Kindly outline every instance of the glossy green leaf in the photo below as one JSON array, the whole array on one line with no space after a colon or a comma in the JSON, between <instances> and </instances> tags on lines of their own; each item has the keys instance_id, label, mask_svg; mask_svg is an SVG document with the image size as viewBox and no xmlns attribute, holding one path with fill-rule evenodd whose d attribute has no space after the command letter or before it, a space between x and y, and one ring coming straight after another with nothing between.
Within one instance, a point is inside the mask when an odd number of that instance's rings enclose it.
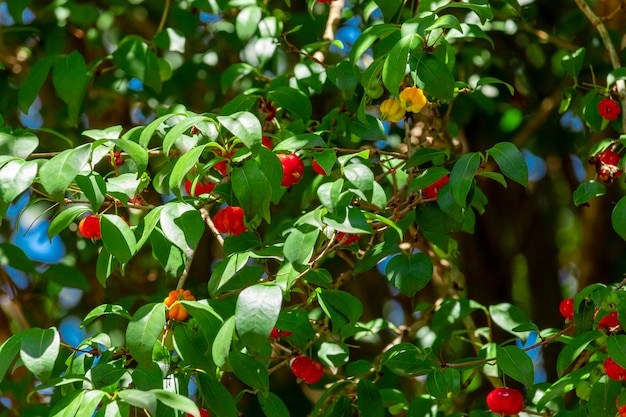
<instances>
[{"instance_id":1,"label":"glossy green leaf","mask_svg":"<svg viewBox=\"0 0 626 417\"><path fill-rule=\"evenodd\" d=\"M207 407L212 415L223 417L237 417L238 415L236 404L227 388L218 381L202 373L197 375L198 385L199 390L207 404Z\"/></svg>"},{"instance_id":2,"label":"glossy green leaf","mask_svg":"<svg viewBox=\"0 0 626 417\"><path fill-rule=\"evenodd\" d=\"M221 125L236 137L240 139L251 151L253 155L257 154L261 146L262 138L262 127L257 117L249 112L240 112L225 116L218 116L217 119Z\"/></svg>"},{"instance_id":3,"label":"glossy green leaf","mask_svg":"<svg viewBox=\"0 0 626 417\"><path fill-rule=\"evenodd\" d=\"M175 245L188 255L192 253L203 234L205 225L200 213L189 204L181 202L170 202L164 206L160 216L160 222L162 230L167 238Z\"/></svg>"},{"instance_id":4,"label":"glossy green leaf","mask_svg":"<svg viewBox=\"0 0 626 417\"><path fill-rule=\"evenodd\" d=\"M402 254L394 257L388 262L385 271L386 276L390 283L406 296L412 297L429 283L433 274L433 263L429 256L423 253L415 253L417 254L407 255Z\"/></svg>"},{"instance_id":5,"label":"glossy green leaf","mask_svg":"<svg viewBox=\"0 0 626 417\"><path fill-rule=\"evenodd\" d=\"M412 344L404 342L396 345L384 353L381 364L388 368L394 373L400 376L407 376L425 375L437 368L438 364L426 359L428 357L423 350Z\"/></svg>"},{"instance_id":6,"label":"glossy green leaf","mask_svg":"<svg viewBox=\"0 0 626 417\"><path fill-rule=\"evenodd\" d=\"M570 366L573 363L578 359L580 354L588 347L590 343L603 335L603 333L599 331L588 331L580 334L570 341L559 353L557 360L556 368L558 376L562 377Z\"/></svg>"},{"instance_id":7,"label":"glossy green leaf","mask_svg":"<svg viewBox=\"0 0 626 417\"><path fill-rule=\"evenodd\" d=\"M434 183L438 180L450 174L449 170L443 167L436 167L429 168L423 171L412 180L409 186L409 191L416 192Z\"/></svg>"},{"instance_id":8,"label":"glossy green leaf","mask_svg":"<svg viewBox=\"0 0 626 417\"><path fill-rule=\"evenodd\" d=\"M235 375L245 384L263 393L268 393L270 388L269 381L269 375L265 366L262 362L253 358L246 354L235 351L231 351L229 355L229 362Z\"/></svg>"},{"instance_id":9,"label":"glossy green leaf","mask_svg":"<svg viewBox=\"0 0 626 417\"><path fill-rule=\"evenodd\" d=\"M147 168L149 159L147 150L143 147L137 143L130 140L121 138L111 142L117 147L121 149L122 151L127 153L130 158L134 161L137 166L137 176L141 176L141 174L145 172L146 168Z\"/></svg>"},{"instance_id":10,"label":"glossy green leaf","mask_svg":"<svg viewBox=\"0 0 626 417\"><path fill-rule=\"evenodd\" d=\"M507 303L501 303L489 306L489 312L494 323L504 330L509 332L516 336L520 337L524 336L524 332L516 332L512 330L516 327L529 322L529 320L525 313L517 306Z\"/></svg>"},{"instance_id":11,"label":"glossy green leaf","mask_svg":"<svg viewBox=\"0 0 626 417\"><path fill-rule=\"evenodd\" d=\"M230 347L232 342L236 324L234 315L225 320L218 332L213 344L211 345L213 359L218 367L222 367L224 366L229 355Z\"/></svg>"},{"instance_id":12,"label":"glossy green leaf","mask_svg":"<svg viewBox=\"0 0 626 417\"><path fill-rule=\"evenodd\" d=\"M426 32L431 31L437 29L456 29L459 33L463 33L463 29L462 29L459 21L454 15L450 14L445 14L436 19L435 22L428 26L424 31Z\"/></svg>"},{"instance_id":13,"label":"glossy green leaf","mask_svg":"<svg viewBox=\"0 0 626 417\"><path fill-rule=\"evenodd\" d=\"M134 77L142 81L147 86L160 93L162 85L157 58L155 54L144 39L136 35L129 35L122 39L117 48L112 54L114 63L120 68L127 73L128 77Z\"/></svg>"},{"instance_id":14,"label":"glossy green leaf","mask_svg":"<svg viewBox=\"0 0 626 417\"><path fill-rule=\"evenodd\" d=\"M357 385L357 405L359 413L362 417L381 417L385 416L385 410L384 412L382 397L378 388L374 383L367 379L361 379Z\"/></svg>"},{"instance_id":15,"label":"glossy green leaf","mask_svg":"<svg viewBox=\"0 0 626 417\"><path fill-rule=\"evenodd\" d=\"M57 201L61 201L64 197L67 189L80 171L88 162L91 149L91 144L85 144L73 149L68 149L53 157L41 166L39 172L39 180L46 191L50 195Z\"/></svg>"},{"instance_id":16,"label":"glossy green leaf","mask_svg":"<svg viewBox=\"0 0 626 417\"><path fill-rule=\"evenodd\" d=\"M23 332L20 339L20 358L25 367L34 375L44 383L49 379L60 351L60 337L56 328L43 329L37 328L32 328Z\"/></svg>"},{"instance_id":17,"label":"glossy green leaf","mask_svg":"<svg viewBox=\"0 0 626 417\"><path fill-rule=\"evenodd\" d=\"M262 9L255 5L253 6L248 6L241 9L237 15L235 26L236 33L239 39L243 41L249 40L256 32L258 28L258 25L262 18Z\"/></svg>"},{"instance_id":18,"label":"glossy green leaf","mask_svg":"<svg viewBox=\"0 0 626 417\"><path fill-rule=\"evenodd\" d=\"M19 270L30 273L35 272L34 264L21 248L8 242L2 242L0 245L0 265L7 265Z\"/></svg>"},{"instance_id":19,"label":"glossy green leaf","mask_svg":"<svg viewBox=\"0 0 626 417\"><path fill-rule=\"evenodd\" d=\"M256 160L251 159L246 161L241 167L234 168L231 176L234 193L238 200L249 222L257 218L264 218L269 222L271 218L269 211L272 195L272 189L270 181L266 177L262 168Z\"/></svg>"},{"instance_id":20,"label":"glossy green leaf","mask_svg":"<svg viewBox=\"0 0 626 417\"><path fill-rule=\"evenodd\" d=\"M620 383L609 378L604 381L598 381L593 385L590 398L586 405L588 416L601 417L613 417L617 414L617 409L615 405L617 399L621 392L621 385Z\"/></svg>"},{"instance_id":21,"label":"glossy green leaf","mask_svg":"<svg viewBox=\"0 0 626 417\"><path fill-rule=\"evenodd\" d=\"M28 114L29 109L35 100L49 73L53 65L59 57L59 55L45 55L34 62L26 76L23 83L18 92L18 102L20 110L26 114Z\"/></svg>"},{"instance_id":22,"label":"glossy green leaf","mask_svg":"<svg viewBox=\"0 0 626 417\"><path fill-rule=\"evenodd\" d=\"M268 99L276 103L277 107L281 107L288 111L294 118L301 118L305 123L310 120L312 112L312 105L308 96L301 91L290 87L282 86L270 91L268 94Z\"/></svg>"},{"instance_id":23,"label":"glossy green leaf","mask_svg":"<svg viewBox=\"0 0 626 417\"><path fill-rule=\"evenodd\" d=\"M428 393L434 397L439 399L443 399L447 398L448 390L445 377L443 371L437 369L432 372L428 374L427 378L426 383L428 389Z\"/></svg>"},{"instance_id":24,"label":"glossy green leaf","mask_svg":"<svg viewBox=\"0 0 626 417\"><path fill-rule=\"evenodd\" d=\"M596 197L603 196L606 192L606 187L600 182L591 180L579 184L573 194L573 200L575 205L578 206L586 203Z\"/></svg>"},{"instance_id":25,"label":"glossy green leaf","mask_svg":"<svg viewBox=\"0 0 626 417\"><path fill-rule=\"evenodd\" d=\"M616 232L622 239L626 240L626 197L622 197L613 208L611 216L611 220L613 228Z\"/></svg>"},{"instance_id":26,"label":"glossy green leaf","mask_svg":"<svg viewBox=\"0 0 626 417\"><path fill-rule=\"evenodd\" d=\"M113 255L119 262L123 264L129 261L134 255L136 251L136 243L135 236L126 222L120 217L116 215L104 214L101 218L100 222L103 245L111 255Z\"/></svg>"},{"instance_id":27,"label":"glossy green leaf","mask_svg":"<svg viewBox=\"0 0 626 417\"><path fill-rule=\"evenodd\" d=\"M318 352L318 356L322 364L328 367L339 367L344 366L348 362L350 354L349 349L347 345L343 343L327 342L323 342L320 346Z\"/></svg>"},{"instance_id":28,"label":"glossy green leaf","mask_svg":"<svg viewBox=\"0 0 626 417\"><path fill-rule=\"evenodd\" d=\"M499 142L486 152L487 155L492 157L498 165L503 174L509 178L525 187L528 185L528 168L523 155L517 147L512 142Z\"/></svg>"},{"instance_id":29,"label":"glossy green leaf","mask_svg":"<svg viewBox=\"0 0 626 417\"><path fill-rule=\"evenodd\" d=\"M434 54L424 53L419 58L417 66L417 75L416 82L417 86L424 90L425 94L444 100L451 100L454 95L455 80L448 66L443 60Z\"/></svg>"},{"instance_id":30,"label":"glossy green leaf","mask_svg":"<svg viewBox=\"0 0 626 417\"><path fill-rule=\"evenodd\" d=\"M138 237L136 246L138 252L150 237L152 232L158 223L160 219L160 214L164 206L158 206L153 209L144 217L142 222L139 224L135 230L135 235Z\"/></svg>"},{"instance_id":31,"label":"glossy green leaf","mask_svg":"<svg viewBox=\"0 0 626 417\"><path fill-rule=\"evenodd\" d=\"M402 4L402 0L374 0L381 10L385 19L385 21L389 22L398 10Z\"/></svg>"},{"instance_id":32,"label":"glossy green leaf","mask_svg":"<svg viewBox=\"0 0 626 417\"><path fill-rule=\"evenodd\" d=\"M101 286L106 287L106 281L112 274L117 267L119 263L116 258L107 251L106 248L102 248L102 249L98 255L98 258L96 264L96 276Z\"/></svg>"},{"instance_id":33,"label":"glossy green leaf","mask_svg":"<svg viewBox=\"0 0 626 417\"><path fill-rule=\"evenodd\" d=\"M502 347L498 346L496 351L497 353L498 366L503 373L529 387L534 386L534 366L532 360L528 354L516 346L506 346Z\"/></svg>"},{"instance_id":34,"label":"glossy green leaf","mask_svg":"<svg viewBox=\"0 0 626 417\"><path fill-rule=\"evenodd\" d=\"M407 73L406 65L409 58L410 51L417 46L419 42L415 35L411 34L400 39L391 49L383 66L382 73L382 78L386 88L391 94L395 95L399 93L399 88Z\"/></svg>"},{"instance_id":35,"label":"glossy green leaf","mask_svg":"<svg viewBox=\"0 0 626 417\"><path fill-rule=\"evenodd\" d=\"M350 182L346 186L366 201L370 202L373 195L373 184L375 180L372 170L363 164L358 163L354 163L345 166L343 170L345 178ZM354 187L350 187L351 184Z\"/></svg>"},{"instance_id":36,"label":"glossy green leaf","mask_svg":"<svg viewBox=\"0 0 626 417\"><path fill-rule=\"evenodd\" d=\"M170 155L170 150L176 145L183 135L191 129L194 125L211 120L204 116L191 116L182 119L171 128L166 134L163 139L163 151L166 155ZM184 146L182 152L189 151Z\"/></svg>"},{"instance_id":37,"label":"glossy green leaf","mask_svg":"<svg viewBox=\"0 0 626 417\"><path fill-rule=\"evenodd\" d=\"M13 156L19 158L26 159L30 154L36 150L39 145L39 138L30 132L15 133L14 136L5 132L0 132L0 155L7 156Z\"/></svg>"},{"instance_id":38,"label":"glossy green leaf","mask_svg":"<svg viewBox=\"0 0 626 417\"><path fill-rule=\"evenodd\" d=\"M161 389L154 389L149 392L153 393L157 400L173 410L177 410L192 416L195 417L200 417L200 413L198 408L192 400L182 395L169 391Z\"/></svg>"},{"instance_id":39,"label":"glossy green leaf","mask_svg":"<svg viewBox=\"0 0 626 417\"><path fill-rule=\"evenodd\" d=\"M431 162L435 165L439 165L444 163L448 159L449 153L443 150L431 148L424 148L418 150L410 156L405 165L406 168L417 167L421 165L426 163Z\"/></svg>"},{"instance_id":40,"label":"glossy green leaf","mask_svg":"<svg viewBox=\"0 0 626 417\"><path fill-rule=\"evenodd\" d=\"M82 54L75 50L68 55L59 58L54 62L52 79L55 88L59 96L68 106L68 112L70 121L73 125L77 124L79 112L83 103L89 78L87 67Z\"/></svg>"},{"instance_id":41,"label":"glossy green leaf","mask_svg":"<svg viewBox=\"0 0 626 417\"><path fill-rule=\"evenodd\" d=\"M0 347L0 380L5 380L6 373L9 369L20 351L21 345L21 340L24 336L25 333L16 333L4 341Z\"/></svg>"},{"instance_id":42,"label":"glossy green leaf","mask_svg":"<svg viewBox=\"0 0 626 417\"><path fill-rule=\"evenodd\" d=\"M473 0L467 3L463 2L455 2L447 3L441 6L434 11L435 14L438 14L443 11L450 8L455 8L468 9L475 12L479 17L483 24L489 19L493 19L493 12L489 4L488 0Z\"/></svg>"},{"instance_id":43,"label":"glossy green leaf","mask_svg":"<svg viewBox=\"0 0 626 417\"><path fill-rule=\"evenodd\" d=\"M91 286L86 276L79 270L73 267L63 264L55 264L49 266L41 275L45 280L55 282L63 287L76 288L88 293L91 289Z\"/></svg>"},{"instance_id":44,"label":"glossy green leaf","mask_svg":"<svg viewBox=\"0 0 626 417\"><path fill-rule=\"evenodd\" d=\"M93 309L86 315L81 324L84 326L88 325L98 318L108 315L116 315L122 317L126 319L131 320L132 317L128 311L123 307L118 305L110 304L103 304Z\"/></svg>"},{"instance_id":45,"label":"glossy green leaf","mask_svg":"<svg viewBox=\"0 0 626 417\"><path fill-rule=\"evenodd\" d=\"M461 207L465 208L467 204L467 196L471 189L474 183L474 176L480 165L481 161L481 157L479 153L473 152L462 155L455 164L450 174L450 185L453 198L456 203Z\"/></svg>"},{"instance_id":46,"label":"glossy green leaf","mask_svg":"<svg viewBox=\"0 0 626 417\"><path fill-rule=\"evenodd\" d=\"M343 94L348 100L354 96L355 89L359 82L359 76L360 74L357 68L347 61L343 61L333 66L329 67L326 71L328 78Z\"/></svg>"},{"instance_id":47,"label":"glossy green leaf","mask_svg":"<svg viewBox=\"0 0 626 417\"><path fill-rule=\"evenodd\" d=\"M237 300L235 316L236 329L242 342L251 350L255 352L257 351L268 342L269 335L277 320L279 315L282 302L282 293L279 287L274 285L257 284L244 289L239 295Z\"/></svg>"},{"instance_id":48,"label":"glossy green leaf","mask_svg":"<svg viewBox=\"0 0 626 417\"><path fill-rule=\"evenodd\" d=\"M363 306L359 300L349 293L341 290L327 289L322 289L318 296L320 306L325 313L332 321L334 331L338 331L345 325L354 326L357 322L363 313Z\"/></svg>"},{"instance_id":49,"label":"glossy green leaf","mask_svg":"<svg viewBox=\"0 0 626 417\"><path fill-rule=\"evenodd\" d=\"M187 255L165 235L161 228L155 227L150 236L150 240L152 248L152 255L159 263L163 268L168 277L173 278L179 277L184 271L187 261Z\"/></svg>"},{"instance_id":50,"label":"glossy green leaf","mask_svg":"<svg viewBox=\"0 0 626 417\"><path fill-rule=\"evenodd\" d=\"M284 151L295 152L301 149L306 148L323 147L327 147L327 145L323 138L320 135L312 133L302 133L297 135L287 138L278 143L274 148L275 151Z\"/></svg>"},{"instance_id":51,"label":"glossy green leaf","mask_svg":"<svg viewBox=\"0 0 626 417\"><path fill-rule=\"evenodd\" d=\"M166 28L157 34L154 39L154 43L162 49L176 52L180 52L182 55L185 51L186 43L186 38L183 32L172 28Z\"/></svg>"},{"instance_id":52,"label":"glossy green leaf","mask_svg":"<svg viewBox=\"0 0 626 417\"><path fill-rule=\"evenodd\" d=\"M139 308L132 318L128 325L126 332L126 340L127 346L134 360L141 364L152 362L152 352L157 342L165 324L165 305L161 302L147 304Z\"/></svg>"},{"instance_id":53,"label":"glossy green leaf","mask_svg":"<svg viewBox=\"0 0 626 417\"><path fill-rule=\"evenodd\" d=\"M320 233L320 229L312 225L302 225L291 230L286 239L283 248L283 252L286 259L296 266L304 266L309 262L314 252L316 243Z\"/></svg>"},{"instance_id":54,"label":"glossy green leaf","mask_svg":"<svg viewBox=\"0 0 626 417\"><path fill-rule=\"evenodd\" d=\"M389 35L390 33L399 31L398 27L392 24L380 24L365 28L361 34L354 43L350 53L350 58L353 63L356 63L359 58L379 39Z\"/></svg>"},{"instance_id":55,"label":"glossy green leaf","mask_svg":"<svg viewBox=\"0 0 626 417\"><path fill-rule=\"evenodd\" d=\"M243 253L234 253L230 254L216 265L210 278L208 286L209 292L213 297L223 292L223 289L229 282L242 268L246 267L250 257L249 253L245 252Z\"/></svg>"},{"instance_id":56,"label":"glossy green leaf","mask_svg":"<svg viewBox=\"0 0 626 417\"><path fill-rule=\"evenodd\" d=\"M32 184L37 175L38 167L37 163L33 161L25 161L18 159L12 160L0 167L0 217L4 217L9 206L20 194L28 189Z\"/></svg>"},{"instance_id":57,"label":"glossy green leaf","mask_svg":"<svg viewBox=\"0 0 626 417\"><path fill-rule=\"evenodd\" d=\"M258 395L258 400L262 410L267 417L289 417L290 415L289 410L284 403L282 399L272 392L262 393L263 394Z\"/></svg>"},{"instance_id":58,"label":"glossy green leaf","mask_svg":"<svg viewBox=\"0 0 626 417\"><path fill-rule=\"evenodd\" d=\"M187 175L196 165L202 153L207 145L202 145L192 149L181 156L176 162L169 178L169 187L176 196L180 198L181 194L180 187L185 181Z\"/></svg>"},{"instance_id":59,"label":"glossy green leaf","mask_svg":"<svg viewBox=\"0 0 626 417\"><path fill-rule=\"evenodd\" d=\"M92 212L99 212L100 208L104 202L106 197L106 183L100 174L94 171L93 171L83 175L79 175L74 179L91 204ZM50 230L48 234L51 234Z\"/></svg>"}]
</instances>

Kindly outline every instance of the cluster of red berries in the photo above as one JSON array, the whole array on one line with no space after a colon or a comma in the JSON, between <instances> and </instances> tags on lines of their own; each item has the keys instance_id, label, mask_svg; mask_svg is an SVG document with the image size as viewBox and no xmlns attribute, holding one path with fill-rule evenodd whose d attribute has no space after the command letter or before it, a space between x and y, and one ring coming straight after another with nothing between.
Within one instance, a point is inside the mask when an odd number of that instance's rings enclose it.
<instances>
[{"instance_id":1,"label":"cluster of red berries","mask_svg":"<svg viewBox=\"0 0 626 417\"><path fill-rule=\"evenodd\" d=\"M524 400L521 392L517 389L505 387L500 387L493 390L487 395L486 400L488 406L491 411L502 416L507 415L515 415L524 409Z\"/></svg>"},{"instance_id":2,"label":"cluster of red berries","mask_svg":"<svg viewBox=\"0 0 626 417\"><path fill-rule=\"evenodd\" d=\"M313 384L319 381L323 376L324 372L322 364L306 356L298 356L291 361L291 369L293 374L299 379L308 384Z\"/></svg>"},{"instance_id":3,"label":"cluster of red berries","mask_svg":"<svg viewBox=\"0 0 626 417\"><path fill-rule=\"evenodd\" d=\"M621 112L620 106L617 102L610 98L605 98L599 102L598 107L599 114L606 120L612 121L616 120Z\"/></svg>"},{"instance_id":4,"label":"cluster of red berries","mask_svg":"<svg viewBox=\"0 0 626 417\"><path fill-rule=\"evenodd\" d=\"M85 238L89 239L100 240L102 236L101 235L100 217L93 214L91 214L80 220L78 227L79 233Z\"/></svg>"},{"instance_id":5,"label":"cluster of red berries","mask_svg":"<svg viewBox=\"0 0 626 417\"><path fill-rule=\"evenodd\" d=\"M621 157L618 152L616 152L613 146L612 146L593 156L589 159L589 163L595 166L597 175L599 181L607 183L612 183L614 179L620 176L623 172L619 167Z\"/></svg>"},{"instance_id":6,"label":"cluster of red berries","mask_svg":"<svg viewBox=\"0 0 626 417\"><path fill-rule=\"evenodd\" d=\"M303 177L304 169L304 165L301 159L295 154L278 154L277 156L282 164L283 170L283 175L281 183L282 187L289 187L300 182Z\"/></svg>"},{"instance_id":7,"label":"cluster of red berries","mask_svg":"<svg viewBox=\"0 0 626 417\"><path fill-rule=\"evenodd\" d=\"M223 233L229 236L238 236L248 229L244 223L245 214L244 211L241 207L233 206L229 206L218 211L213 218L213 222L217 230L221 233Z\"/></svg>"}]
</instances>

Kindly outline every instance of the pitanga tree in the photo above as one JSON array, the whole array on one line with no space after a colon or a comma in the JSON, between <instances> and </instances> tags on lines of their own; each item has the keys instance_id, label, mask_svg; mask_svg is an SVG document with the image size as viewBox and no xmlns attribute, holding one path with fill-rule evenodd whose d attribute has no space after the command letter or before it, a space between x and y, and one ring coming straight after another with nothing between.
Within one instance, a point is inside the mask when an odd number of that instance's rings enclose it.
<instances>
[{"instance_id":1,"label":"pitanga tree","mask_svg":"<svg viewBox=\"0 0 626 417\"><path fill-rule=\"evenodd\" d=\"M577 28L560 19L556 37L544 32L540 4L503 1L310 0L306 2L241 0L63 3L12 0L0 3L3 91L0 142L0 197L3 321L0 368L3 415L39 416L215 415L409 416L515 414L612 416L625 413L626 337L622 334L623 284L591 284L552 308L563 315L563 328L540 327L521 308L505 301L484 305L466 296L458 237L475 233L478 219L489 209L486 186L500 183L499 196L529 186L529 155L492 128L477 129L475 118L502 113L501 131L512 132L523 124L524 113L509 106L533 86L523 82L524 68L498 59L508 39L527 31L528 61L543 56L541 41L557 50L548 82L560 84L558 113L593 169L572 195L574 205L592 205L623 172L626 93L614 13L604 15L582 0L560 6ZM610 216L617 235L626 237L626 200L619 199ZM540 351L557 347L557 358L543 378ZM565 33L584 35L565 40Z\"/></svg>"}]
</instances>

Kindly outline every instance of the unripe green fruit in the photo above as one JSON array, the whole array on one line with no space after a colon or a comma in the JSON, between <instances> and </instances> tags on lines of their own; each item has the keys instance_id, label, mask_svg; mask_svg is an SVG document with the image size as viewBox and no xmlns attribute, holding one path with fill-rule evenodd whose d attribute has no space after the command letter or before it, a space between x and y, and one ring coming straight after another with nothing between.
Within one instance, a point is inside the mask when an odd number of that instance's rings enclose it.
<instances>
[{"instance_id":1,"label":"unripe green fruit","mask_svg":"<svg viewBox=\"0 0 626 417\"><path fill-rule=\"evenodd\" d=\"M577 397L584 401L589 401L589 400L591 396L592 390L593 387L591 383L587 381L583 381L579 383L578 383L576 387L576 393Z\"/></svg>"},{"instance_id":2,"label":"unripe green fruit","mask_svg":"<svg viewBox=\"0 0 626 417\"><path fill-rule=\"evenodd\" d=\"M366 94L373 99L377 99L381 97L384 91L383 88L378 82L373 81L368 84L368 85L365 90Z\"/></svg>"}]
</instances>

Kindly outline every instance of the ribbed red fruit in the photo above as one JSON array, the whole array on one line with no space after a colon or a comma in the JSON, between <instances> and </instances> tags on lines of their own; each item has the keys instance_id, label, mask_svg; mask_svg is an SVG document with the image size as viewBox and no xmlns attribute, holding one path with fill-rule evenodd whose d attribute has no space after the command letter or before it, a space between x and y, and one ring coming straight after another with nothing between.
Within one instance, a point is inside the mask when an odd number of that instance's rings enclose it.
<instances>
[{"instance_id":1,"label":"ribbed red fruit","mask_svg":"<svg viewBox=\"0 0 626 417\"><path fill-rule=\"evenodd\" d=\"M492 390L487 396L486 401L488 406L491 411L502 415L511 415L518 414L524 407L524 400L520 391L513 388L503 387Z\"/></svg>"},{"instance_id":2,"label":"ribbed red fruit","mask_svg":"<svg viewBox=\"0 0 626 417\"><path fill-rule=\"evenodd\" d=\"M297 356L291 363L291 369L294 375L308 384L312 384L318 382L322 377L324 372L322 364L313 360L306 356Z\"/></svg>"},{"instance_id":3,"label":"ribbed red fruit","mask_svg":"<svg viewBox=\"0 0 626 417\"><path fill-rule=\"evenodd\" d=\"M282 180L281 185L285 187L289 187L300 182L303 176L304 168L304 164L297 155L293 154L278 154L277 156L282 164L283 170L283 176Z\"/></svg>"},{"instance_id":4,"label":"ribbed red fruit","mask_svg":"<svg viewBox=\"0 0 626 417\"><path fill-rule=\"evenodd\" d=\"M625 369L615 362L612 358L609 357L604 361L603 366L604 370L607 376L615 380L620 381L626 380L626 369Z\"/></svg>"},{"instance_id":5,"label":"ribbed red fruit","mask_svg":"<svg viewBox=\"0 0 626 417\"><path fill-rule=\"evenodd\" d=\"M561 301L559 306L559 310L561 314L565 319L569 320L573 320L574 316L573 298L566 298Z\"/></svg>"},{"instance_id":6,"label":"ribbed red fruit","mask_svg":"<svg viewBox=\"0 0 626 417\"><path fill-rule=\"evenodd\" d=\"M214 227L221 233L237 236L244 232L247 228L244 223L245 213L241 207L229 206L217 212L213 219Z\"/></svg>"},{"instance_id":7,"label":"ribbed red fruit","mask_svg":"<svg viewBox=\"0 0 626 417\"><path fill-rule=\"evenodd\" d=\"M208 182L197 182L194 191L193 196L198 196L203 194L207 194L212 192L216 185L214 183ZM193 183L191 180L186 180L185 185L185 189L186 193L190 196L192 195L191 190Z\"/></svg>"},{"instance_id":8,"label":"ribbed red fruit","mask_svg":"<svg viewBox=\"0 0 626 417\"><path fill-rule=\"evenodd\" d=\"M79 232L82 236L88 239L94 239L98 240L101 239L100 217L92 214L80 220L78 228Z\"/></svg>"}]
</instances>

